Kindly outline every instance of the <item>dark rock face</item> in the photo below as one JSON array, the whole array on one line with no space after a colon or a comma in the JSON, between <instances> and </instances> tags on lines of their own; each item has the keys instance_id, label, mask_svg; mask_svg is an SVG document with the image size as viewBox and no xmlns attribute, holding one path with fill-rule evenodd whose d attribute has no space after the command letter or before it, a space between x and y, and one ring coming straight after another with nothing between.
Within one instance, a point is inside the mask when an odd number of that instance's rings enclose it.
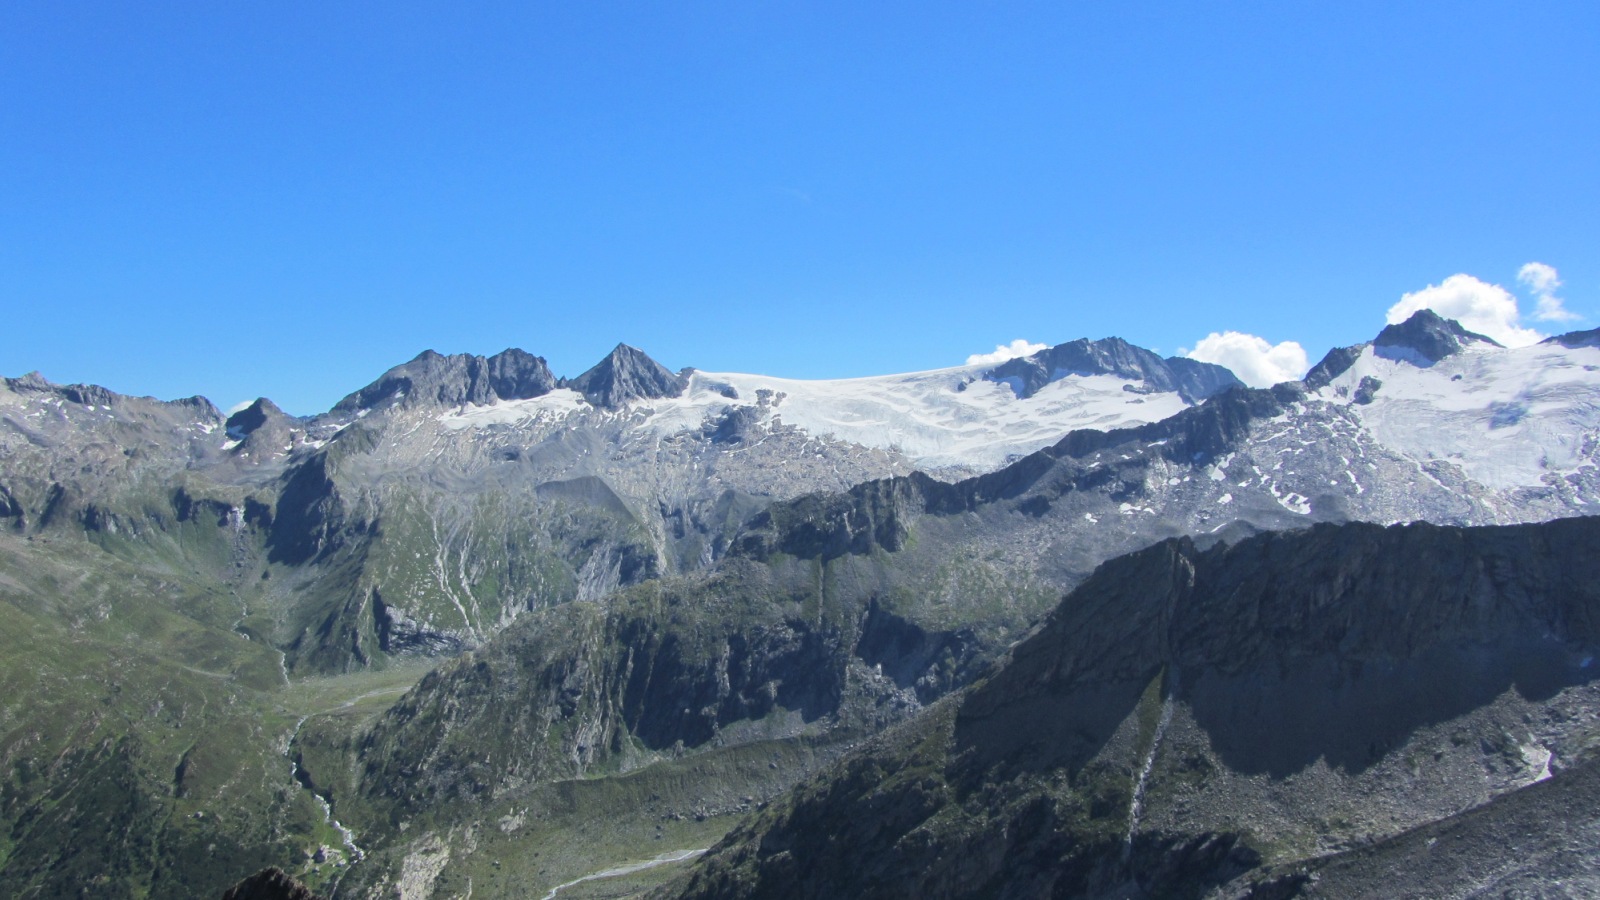
<instances>
[{"instance_id":1,"label":"dark rock face","mask_svg":"<svg viewBox=\"0 0 1600 900\"><path fill-rule=\"evenodd\" d=\"M238 440L253 433L271 421L290 418L267 398L258 398L254 403L230 416L225 423L228 435Z\"/></svg>"},{"instance_id":2,"label":"dark rock face","mask_svg":"<svg viewBox=\"0 0 1600 900\"><path fill-rule=\"evenodd\" d=\"M760 407L746 406L740 406L731 408L718 419L712 422L707 422L704 428L712 442L718 444L739 444L747 441L756 428L760 420L761 412Z\"/></svg>"},{"instance_id":3,"label":"dark rock face","mask_svg":"<svg viewBox=\"0 0 1600 900\"><path fill-rule=\"evenodd\" d=\"M321 900L321 897L277 867L269 867L243 880L222 895L222 900Z\"/></svg>"},{"instance_id":4,"label":"dark rock face","mask_svg":"<svg viewBox=\"0 0 1600 900\"><path fill-rule=\"evenodd\" d=\"M230 416L225 423L226 434L231 440L240 441L234 449L235 454L286 449L293 441L292 430L298 420L289 416L268 399L260 398L249 406Z\"/></svg>"},{"instance_id":5,"label":"dark rock face","mask_svg":"<svg viewBox=\"0 0 1600 900\"><path fill-rule=\"evenodd\" d=\"M1335 348L1329 351L1321 361L1309 371L1303 381L1308 390L1316 391L1326 386L1351 367L1368 344L1359 344L1347 347Z\"/></svg>"},{"instance_id":6,"label":"dark rock face","mask_svg":"<svg viewBox=\"0 0 1600 900\"><path fill-rule=\"evenodd\" d=\"M657 581L612 595L605 611L586 603L565 604L529 615L485 647L427 676L363 736L361 790L371 801L411 812L490 797L504 779L572 777L636 744L657 753L706 745L727 728L780 713L808 723L839 714L846 695L845 658L853 645L847 613L831 614L820 622L805 620L785 598L786 590L761 568L745 563L697 583Z\"/></svg>"},{"instance_id":7,"label":"dark rock face","mask_svg":"<svg viewBox=\"0 0 1600 900\"><path fill-rule=\"evenodd\" d=\"M464 642L458 636L440 632L391 607L383 601L380 590L373 589L371 603L374 629L380 651L394 655L417 653L432 655L456 654L464 650Z\"/></svg>"},{"instance_id":8,"label":"dark rock face","mask_svg":"<svg viewBox=\"0 0 1600 900\"><path fill-rule=\"evenodd\" d=\"M682 394L688 383L688 378L673 373L639 350L620 343L605 359L581 375L567 382L566 386L579 392L595 407L615 410L631 400L675 397Z\"/></svg>"},{"instance_id":9,"label":"dark rock face","mask_svg":"<svg viewBox=\"0 0 1600 900\"><path fill-rule=\"evenodd\" d=\"M453 406L465 404L485 405L500 400L527 399L544 395L555 388L556 381L543 358L512 348L488 358L468 354L442 355L431 350L425 351L409 362L393 368L372 384L346 397L334 407L333 412L350 414L391 402Z\"/></svg>"},{"instance_id":10,"label":"dark rock face","mask_svg":"<svg viewBox=\"0 0 1600 900\"><path fill-rule=\"evenodd\" d=\"M1600 559L1586 549L1600 539L1600 519L1570 519L1537 525L1497 527L1326 525L1201 549L1185 537L1104 564L993 672L916 719L884 734L731 834L685 877L656 896L686 897L1201 897L1250 877L1283 834L1251 823L1263 810L1224 786L1206 793L1208 779L1265 777L1311 830L1347 830L1368 841L1368 826L1328 821L1304 779L1322 766L1344 779L1373 778L1398 755L1417 755L1411 736L1449 724L1439 753L1514 766L1518 740L1472 731L1471 716L1510 695L1528 703L1591 696L1600 637ZM1515 868L1537 884L1539 867L1506 842L1479 840L1459 858L1480 874ZM1293 896L1308 883L1296 864L1280 862L1242 896ZM1579 766L1593 735L1574 725L1572 748L1553 743L1556 760ZM1338 869L1354 883L1382 884L1369 859ZM1419 800L1450 786L1399 774ZM1358 801L1343 796L1332 802L1345 815L1361 815ZM1593 876L1595 868L1568 851L1562 861ZM1417 877L1416 885L1493 883ZM1413 840L1394 853L1397 862L1424 849ZM1144 823L1140 809L1162 808L1168 818ZM1551 832L1548 850L1573 846ZM1594 778L1574 781L1591 798Z\"/></svg>"},{"instance_id":11,"label":"dark rock face","mask_svg":"<svg viewBox=\"0 0 1600 900\"><path fill-rule=\"evenodd\" d=\"M304 564L338 547L345 520L345 508L339 491L333 480L333 466L326 452L319 452L285 474L277 504L270 517L271 525L267 541L270 560L289 565Z\"/></svg>"},{"instance_id":12,"label":"dark rock face","mask_svg":"<svg viewBox=\"0 0 1600 900\"><path fill-rule=\"evenodd\" d=\"M1382 386L1382 381L1374 376L1366 376L1361 379L1353 396L1353 402L1359 405L1370 405Z\"/></svg>"},{"instance_id":13,"label":"dark rock face","mask_svg":"<svg viewBox=\"0 0 1600 900\"><path fill-rule=\"evenodd\" d=\"M1174 540L1108 563L1061 605L1040 634L1016 648L1007 669L967 697L960 717L976 725L970 741L986 755L1012 756L1004 720L1033 721L1041 703L1057 712L1075 691L1096 705L1121 689L1138 691L1161 669L1183 673L1176 694L1189 703L1223 758L1239 770L1285 775L1320 759L1354 771L1373 764L1372 747L1393 747L1421 724L1458 715L1516 685L1526 695L1543 695L1594 675L1578 663L1600 642L1600 560L1580 549L1600 537L1600 517L1523 526L1460 528L1437 526L1318 525L1300 532L1276 532L1199 552L1188 539ZM1066 743L1055 742L1048 765L1075 765ZM1276 736L1270 743L1256 740L1264 726ZM1259 692L1246 716L1242 697Z\"/></svg>"},{"instance_id":14,"label":"dark rock face","mask_svg":"<svg viewBox=\"0 0 1600 900\"><path fill-rule=\"evenodd\" d=\"M1031 397L1047 384L1067 374L1088 375L1106 374L1144 381L1147 388L1158 391L1175 391L1188 402L1195 403L1242 383L1227 368L1184 358L1163 359L1149 351L1114 337L1096 341L1082 339L1056 346L1027 357L1010 360L985 373L985 379L1011 383L1019 398Z\"/></svg>"},{"instance_id":15,"label":"dark rock face","mask_svg":"<svg viewBox=\"0 0 1600 900\"><path fill-rule=\"evenodd\" d=\"M1587 330L1571 332L1549 338L1541 343L1555 344L1571 348L1600 346L1600 328Z\"/></svg>"},{"instance_id":16,"label":"dark rock face","mask_svg":"<svg viewBox=\"0 0 1600 900\"><path fill-rule=\"evenodd\" d=\"M730 555L767 561L777 554L827 561L849 554L862 555L879 548L892 552L898 551L909 533L907 517L930 509L929 493L942 493L943 484L919 473L906 477L867 482L841 494L814 494L772 506L749 521L730 549Z\"/></svg>"},{"instance_id":17,"label":"dark rock face","mask_svg":"<svg viewBox=\"0 0 1600 900\"><path fill-rule=\"evenodd\" d=\"M486 359L486 365L489 387L497 398L506 400L529 399L544 395L554 388L555 381L544 359L515 348L510 348Z\"/></svg>"},{"instance_id":18,"label":"dark rock face","mask_svg":"<svg viewBox=\"0 0 1600 900\"><path fill-rule=\"evenodd\" d=\"M1429 366L1458 352L1471 342L1487 343L1497 347L1502 345L1490 338L1467 330L1453 320L1444 318L1430 310L1424 309L1418 311L1403 323L1387 326L1373 342L1379 354L1389 358L1404 359L1420 366Z\"/></svg>"}]
</instances>

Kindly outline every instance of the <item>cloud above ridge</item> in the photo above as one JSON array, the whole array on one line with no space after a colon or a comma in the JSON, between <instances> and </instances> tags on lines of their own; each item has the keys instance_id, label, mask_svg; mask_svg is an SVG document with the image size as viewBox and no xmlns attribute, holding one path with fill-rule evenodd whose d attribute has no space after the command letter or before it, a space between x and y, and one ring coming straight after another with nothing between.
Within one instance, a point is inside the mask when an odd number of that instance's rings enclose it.
<instances>
[{"instance_id":1,"label":"cloud above ridge","mask_svg":"<svg viewBox=\"0 0 1600 900\"><path fill-rule=\"evenodd\" d=\"M1537 301L1537 308L1531 317L1538 321L1568 322L1577 320L1582 317L1565 309L1563 300L1554 294L1562 285L1557 270L1552 266L1539 262L1530 262L1521 267L1518 273L1518 281L1531 291Z\"/></svg>"},{"instance_id":2,"label":"cloud above ridge","mask_svg":"<svg viewBox=\"0 0 1600 900\"><path fill-rule=\"evenodd\" d=\"M1455 274L1439 283L1405 295L1387 311L1387 323L1399 324L1423 308L1459 322L1466 329L1489 337L1508 347L1528 346L1546 337L1537 330L1521 327L1517 298L1503 287L1485 282L1468 274ZM1545 272L1536 270L1532 277L1543 279ZM1549 275L1553 278L1555 270L1549 269Z\"/></svg>"},{"instance_id":3,"label":"cloud above ridge","mask_svg":"<svg viewBox=\"0 0 1600 900\"><path fill-rule=\"evenodd\" d=\"M1235 331L1212 332L1191 350L1179 350L1182 356L1227 367L1244 383L1254 388L1265 388L1281 382L1298 380L1303 377L1310 367L1305 349L1296 341L1285 341L1275 345L1258 336Z\"/></svg>"},{"instance_id":4,"label":"cloud above ridge","mask_svg":"<svg viewBox=\"0 0 1600 900\"><path fill-rule=\"evenodd\" d=\"M1015 339L1008 345L997 345L992 353L970 355L966 361L966 365L992 365L1001 363L1010 359L1028 356L1048 348L1048 344L1028 342L1022 339Z\"/></svg>"}]
</instances>

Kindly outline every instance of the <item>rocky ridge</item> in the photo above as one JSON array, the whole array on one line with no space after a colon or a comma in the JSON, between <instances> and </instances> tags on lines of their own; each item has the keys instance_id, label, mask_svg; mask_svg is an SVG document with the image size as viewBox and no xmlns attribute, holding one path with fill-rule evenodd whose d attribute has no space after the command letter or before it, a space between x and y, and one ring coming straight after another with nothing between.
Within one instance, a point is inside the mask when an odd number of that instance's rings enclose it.
<instances>
[{"instance_id":1,"label":"rocky ridge","mask_svg":"<svg viewBox=\"0 0 1600 900\"><path fill-rule=\"evenodd\" d=\"M926 714L877 738L734 832L663 897L1205 896L1269 866L1292 872L1327 851L1372 845L1536 784L1587 759L1597 739L1594 653L1600 642L1600 596L1589 546L1600 534L1600 519L1580 519L1506 528L1344 525L1260 536L1205 551L1179 538L1106 564L987 676ZM1587 775L1549 786L1587 785ZM1256 887L1252 896L1292 896Z\"/></svg>"},{"instance_id":2,"label":"rocky ridge","mask_svg":"<svg viewBox=\"0 0 1600 900\"><path fill-rule=\"evenodd\" d=\"M1160 358L1156 354L1117 338L1096 341L1082 339L1042 350L1034 354L1004 362L983 374L986 379L1010 384L1019 398L1033 397L1046 385L1068 375L1115 375L1142 383L1129 389L1153 392L1174 392L1193 404L1242 383L1223 367L1181 357Z\"/></svg>"}]
</instances>

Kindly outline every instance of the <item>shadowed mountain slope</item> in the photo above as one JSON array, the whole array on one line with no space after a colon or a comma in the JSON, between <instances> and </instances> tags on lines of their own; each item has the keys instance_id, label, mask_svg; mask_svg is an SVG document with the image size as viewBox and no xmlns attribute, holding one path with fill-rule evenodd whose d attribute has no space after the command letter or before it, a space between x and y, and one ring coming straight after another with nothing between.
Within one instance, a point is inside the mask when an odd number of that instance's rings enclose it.
<instances>
[{"instance_id":1,"label":"shadowed mountain slope","mask_svg":"<svg viewBox=\"0 0 1600 900\"><path fill-rule=\"evenodd\" d=\"M1383 839L1541 780L1584 757L1598 739L1595 653L1600 647L1600 562L1588 550L1600 536L1600 519L1501 528L1322 526L1200 550L1187 540L1169 541L1104 565L987 678L877 739L734 832L665 897L753 897L1199 897L1266 863L1280 866L1334 849Z\"/></svg>"}]
</instances>

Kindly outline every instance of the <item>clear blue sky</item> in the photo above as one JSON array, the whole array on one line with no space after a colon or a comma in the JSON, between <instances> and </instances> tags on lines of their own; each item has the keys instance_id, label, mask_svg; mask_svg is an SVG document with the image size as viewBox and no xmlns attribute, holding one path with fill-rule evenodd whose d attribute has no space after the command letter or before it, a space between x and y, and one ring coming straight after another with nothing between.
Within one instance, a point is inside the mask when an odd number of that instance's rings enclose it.
<instances>
[{"instance_id":1,"label":"clear blue sky","mask_svg":"<svg viewBox=\"0 0 1600 900\"><path fill-rule=\"evenodd\" d=\"M1050 343L1115 334L1169 354L1223 328L1302 343L1311 354L1373 337L1398 298L1460 272L1515 289L1518 267L1535 259L1559 269L1568 310L1600 321L1600 3L689 3L67 3L12 0L0 6L0 375L29 372L166 398L202 393L223 407L264 393L294 413L314 413L423 349L487 354L515 345L547 357L557 374L577 375L621 340L644 348L666 365L827 378L941 367L1018 338Z\"/></svg>"}]
</instances>

